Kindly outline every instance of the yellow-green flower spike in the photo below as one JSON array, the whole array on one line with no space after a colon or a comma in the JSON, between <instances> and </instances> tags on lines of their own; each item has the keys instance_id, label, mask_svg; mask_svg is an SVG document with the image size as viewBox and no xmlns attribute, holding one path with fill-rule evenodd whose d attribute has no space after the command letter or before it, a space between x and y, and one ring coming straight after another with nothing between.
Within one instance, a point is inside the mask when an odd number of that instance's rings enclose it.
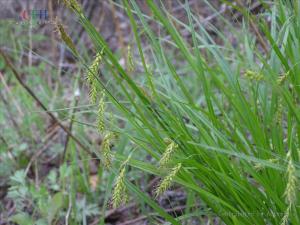
<instances>
[{"instance_id":1,"label":"yellow-green flower spike","mask_svg":"<svg viewBox=\"0 0 300 225\"><path fill-rule=\"evenodd\" d=\"M291 208L291 205L289 205L285 212L283 217L281 221L281 225L288 225L288 221Z\"/></svg>"},{"instance_id":2,"label":"yellow-green flower spike","mask_svg":"<svg viewBox=\"0 0 300 225\"><path fill-rule=\"evenodd\" d=\"M102 60L102 58L103 50L99 53L97 53L95 58L88 70L87 77L87 81L90 87L90 100L92 104L96 104L95 103L97 99L97 82L96 77L98 73L99 66Z\"/></svg>"},{"instance_id":3,"label":"yellow-green flower spike","mask_svg":"<svg viewBox=\"0 0 300 225\"><path fill-rule=\"evenodd\" d=\"M255 72L250 70L248 70L244 73L245 77L246 77L251 80L254 80L259 81L263 79L263 75L260 73Z\"/></svg>"},{"instance_id":4,"label":"yellow-green flower spike","mask_svg":"<svg viewBox=\"0 0 300 225\"><path fill-rule=\"evenodd\" d=\"M297 184L297 180L295 167L292 159L291 152L292 151L288 151L287 156L288 163L287 170L287 176L288 180L285 192L286 202L291 205L294 204L294 203L296 199L296 193L297 187L296 189Z\"/></svg>"},{"instance_id":5,"label":"yellow-green flower spike","mask_svg":"<svg viewBox=\"0 0 300 225\"><path fill-rule=\"evenodd\" d=\"M112 200L113 208L117 208L118 207L122 204L124 204L127 202L128 198L127 189L126 190L125 179L125 170L126 172L125 166L123 166L117 178L114 188L112 196Z\"/></svg>"},{"instance_id":6,"label":"yellow-green flower spike","mask_svg":"<svg viewBox=\"0 0 300 225\"><path fill-rule=\"evenodd\" d=\"M179 163L173 168L172 167L170 174L163 179L160 183L155 191L156 197L157 197L166 191L171 185L176 175L179 171L181 169L182 165L183 164Z\"/></svg>"},{"instance_id":7,"label":"yellow-green flower spike","mask_svg":"<svg viewBox=\"0 0 300 225\"><path fill-rule=\"evenodd\" d=\"M291 152L291 150L289 150L287 154L287 156L288 164L286 173L287 175L287 184L284 195L285 195L285 200L288 205L283 218L282 217L281 225L285 225L288 224L288 220L290 212L297 198L297 181L296 172L292 157Z\"/></svg>"},{"instance_id":8,"label":"yellow-green flower spike","mask_svg":"<svg viewBox=\"0 0 300 225\"><path fill-rule=\"evenodd\" d=\"M178 146L175 142L171 141L170 142L167 147L159 162L159 166L161 167L165 167L169 162L173 153L178 147Z\"/></svg>"},{"instance_id":9,"label":"yellow-green flower spike","mask_svg":"<svg viewBox=\"0 0 300 225\"><path fill-rule=\"evenodd\" d=\"M106 169L111 167L112 159L112 155L110 147L111 142L114 136L114 134L110 132L111 133L108 133L104 136L103 141L101 147L102 151L101 151L103 159L103 163Z\"/></svg>"},{"instance_id":10,"label":"yellow-green flower spike","mask_svg":"<svg viewBox=\"0 0 300 225\"><path fill-rule=\"evenodd\" d=\"M105 110L105 94L103 91L99 102L98 111L97 124L97 128L100 134L101 133L104 131L105 127L105 120L104 116Z\"/></svg>"},{"instance_id":11,"label":"yellow-green flower spike","mask_svg":"<svg viewBox=\"0 0 300 225\"><path fill-rule=\"evenodd\" d=\"M94 60L90 66L88 70L87 77L87 82L90 84L94 82L98 73L99 66L102 60L103 50L101 52L96 54L96 56Z\"/></svg>"},{"instance_id":12,"label":"yellow-green flower spike","mask_svg":"<svg viewBox=\"0 0 300 225\"><path fill-rule=\"evenodd\" d=\"M68 47L72 50L73 54L78 55L78 53L74 44L72 40L68 34L66 32L62 24L58 22L56 22L56 28L59 33L61 38Z\"/></svg>"},{"instance_id":13,"label":"yellow-green flower spike","mask_svg":"<svg viewBox=\"0 0 300 225\"><path fill-rule=\"evenodd\" d=\"M95 80L92 84L91 82L90 89L90 95L89 93L90 98L90 102L93 104L95 104L97 99L97 86Z\"/></svg>"}]
</instances>

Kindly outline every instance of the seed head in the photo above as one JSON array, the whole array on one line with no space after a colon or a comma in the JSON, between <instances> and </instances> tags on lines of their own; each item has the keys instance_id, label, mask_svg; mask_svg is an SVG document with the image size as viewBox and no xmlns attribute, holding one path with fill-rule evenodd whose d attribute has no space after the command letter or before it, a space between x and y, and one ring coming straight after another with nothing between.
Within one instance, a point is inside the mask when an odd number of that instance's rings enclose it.
<instances>
[{"instance_id":1,"label":"seed head","mask_svg":"<svg viewBox=\"0 0 300 225\"><path fill-rule=\"evenodd\" d=\"M291 205L289 205L285 212L283 217L281 221L281 225L287 225L288 223L289 216L291 209Z\"/></svg>"},{"instance_id":2,"label":"seed head","mask_svg":"<svg viewBox=\"0 0 300 225\"><path fill-rule=\"evenodd\" d=\"M126 203L128 199L127 188L126 190L125 179L125 166L123 166L117 178L114 188L112 198L113 207L116 208L120 206L122 204Z\"/></svg>"},{"instance_id":3,"label":"seed head","mask_svg":"<svg viewBox=\"0 0 300 225\"><path fill-rule=\"evenodd\" d=\"M160 183L155 191L156 197L157 197L166 191L170 186L177 173L178 173L181 168L182 164L180 163L178 163L173 169L172 167L170 174L163 179Z\"/></svg>"},{"instance_id":4,"label":"seed head","mask_svg":"<svg viewBox=\"0 0 300 225\"><path fill-rule=\"evenodd\" d=\"M104 117L105 109L105 105L104 98L105 100L105 95L104 90L101 95L101 98L99 102L98 111L97 126L99 133L102 133L104 131L105 125Z\"/></svg>"},{"instance_id":5,"label":"seed head","mask_svg":"<svg viewBox=\"0 0 300 225\"><path fill-rule=\"evenodd\" d=\"M254 80L259 81L263 79L263 75L260 73L249 70L247 70L244 75L246 75L244 76L251 80Z\"/></svg>"},{"instance_id":6,"label":"seed head","mask_svg":"<svg viewBox=\"0 0 300 225\"><path fill-rule=\"evenodd\" d=\"M288 163L287 170L286 172L288 181L287 184L284 195L285 195L286 198L285 199L287 204L292 205L293 205L296 199L297 181L295 166L294 165L291 154L291 151L288 151L287 156Z\"/></svg>"},{"instance_id":7,"label":"seed head","mask_svg":"<svg viewBox=\"0 0 300 225\"><path fill-rule=\"evenodd\" d=\"M297 198L296 195L297 195L296 190L297 192L297 181L296 172L292 157L291 152L291 150L289 150L287 154L287 158L288 162L287 170L286 172L288 181L287 184L284 195L285 195L285 200L288 205L288 206L285 212L284 216L281 221L281 225L285 225L288 224L289 215L292 208Z\"/></svg>"},{"instance_id":8,"label":"seed head","mask_svg":"<svg viewBox=\"0 0 300 225\"><path fill-rule=\"evenodd\" d=\"M102 58L102 55L103 51L100 52L102 53L97 53L97 54L94 60L88 70L87 77L87 81L90 87L90 100L93 105L96 101L97 97L97 82L96 78L98 73L99 66L101 62Z\"/></svg>"},{"instance_id":9,"label":"seed head","mask_svg":"<svg viewBox=\"0 0 300 225\"><path fill-rule=\"evenodd\" d=\"M90 66L88 70L87 77L87 82L90 84L94 82L98 73L99 66L102 60L103 50L101 52L96 54L96 56L94 60Z\"/></svg>"},{"instance_id":10,"label":"seed head","mask_svg":"<svg viewBox=\"0 0 300 225\"><path fill-rule=\"evenodd\" d=\"M159 162L159 165L161 168L166 166L170 160L173 153L178 147L178 146L174 141L170 141L170 142L167 147Z\"/></svg>"},{"instance_id":11,"label":"seed head","mask_svg":"<svg viewBox=\"0 0 300 225\"><path fill-rule=\"evenodd\" d=\"M104 163L105 168L110 168L111 166L112 159L112 155L110 147L111 142L114 137L114 134L110 132L104 136L103 141L101 146L102 150L103 163Z\"/></svg>"},{"instance_id":12,"label":"seed head","mask_svg":"<svg viewBox=\"0 0 300 225\"><path fill-rule=\"evenodd\" d=\"M72 40L68 34L67 34L63 25L57 21L56 22L56 29L59 33L61 38L68 47L72 50L73 54L78 55L78 53L74 44Z\"/></svg>"},{"instance_id":13,"label":"seed head","mask_svg":"<svg viewBox=\"0 0 300 225\"><path fill-rule=\"evenodd\" d=\"M90 95L89 93L90 98L90 102L93 104L95 104L97 99L97 88L96 81L94 81L94 82L90 84Z\"/></svg>"}]
</instances>

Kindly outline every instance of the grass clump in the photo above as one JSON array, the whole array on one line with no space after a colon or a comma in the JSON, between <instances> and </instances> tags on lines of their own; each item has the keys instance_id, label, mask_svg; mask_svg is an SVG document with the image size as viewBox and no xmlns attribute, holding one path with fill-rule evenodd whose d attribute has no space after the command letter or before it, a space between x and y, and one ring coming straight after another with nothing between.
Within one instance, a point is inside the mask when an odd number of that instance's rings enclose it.
<instances>
[{"instance_id":1,"label":"grass clump","mask_svg":"<svg viewBox=\"0 0 300 225\"><path fill-rule=\"evenodd\" d=\"M203 209L208 209L206 217L218 218L224 223L230 225L300 224L299 177L300 115L299 110L300 88L300 60L299 3L295 1L260 1L261 12L253 16L252 11L237 1L235 5L228 1L223 1L243 19L240 26L234 26L233 21L226 18L221 14L207 0L203 1L215 14L227 29L226 33L212 23L203 24L187 3L180 4L185 13L186 21L181 21L168 11L164 3L151 0L144 1L149 11L147 15L135 0L123 0L122 4L112 3L120 7L126 12L130 22L133 38L127 50L127 62L122 64L119 57L110 47L104 37L84 15L83 11L75 0L70 0L65 3L78 17L80 23L89 37L97 54L91 65L85 61L85 57L81 57L62 26L58 27L63 40L87 71L87 81L90 88L90 101L95 105L99 96L96 124L89 124L104 135L101 145L101 154L94 152L108 171L100 171L99 174L109 174L106 187L102 213L104 216L109 194L112 195L112 206L116 208L126 203L129 198L135 199L143 206L147 205L152 209L151 216L157 220L162 218L172 224L192 224L193 218L199 219L203 213ZM186 194L185 211L180 215L167 213L149 190L155 185L148 187L148 180L146 175L163 177L154 192L156 197L163 194L173 184ZM81 175L81 171L85 171L87 166L84 162L92 159L84 155L77 155L74 147L70 160L83 162L80 168L71 166L70 179L74 190L68 198L75 199L77 178L80 182L80 190L88 191L86 175ZM107 127L104 119L108 107L117 122ZM24 180L24 172L14 175L21 180L11 192L16 195L16 191ZM118 144L112 154L114 134L118 134ZM51 202L58 198L60 204L63 198L60 194L43 202ZM126 160L120 167L118 162ZM101 80L98 75L101 69ZM100 223L104 225L104 217Z\"/></svg>"},{"instance_id":2,"label":"grass clump","mask_svg":"<svg viewBox=\"0 0 300 225\"><path fill-rule=\"evenodd\" d=\"M129 160L128 164L145 172L163 176L159 168L177 164L162 181L156 190L157 195L167 190L172 181L198 196L188 204L196 205L199 199L203 200L225 224L278 224L282 223L299 224L299 207L293 207L299 205L296 177L298 177L299 157L295 149L299 147L298 133L300 120L298 106L300 80L297 76L299 69L298 63L300 59L298 52L300 36L298 31L299 15L297 4L285 1L263 4L265 14L261 14L257 20L259 24L259 29L253 35L247 25L256 26L253 22L253 16L248 16L242 28L234 28L224 17L220 17L238 39L240 46L233 45L220 30L210 24L221 39L222 45L218 45L193 13L187 4L182 5L186 12L188 22L182 22L168 12L163 4L158 4L151 0L146 1L154 20L143 13L134 0L130 1L125 0L123 6L129 17L141 63L138 71L143 71L141 76L135 78L122 67L104 39L86 18L80 16L80 21L98 51L104 49L105 56L102 60L108 69L103 76L113 76L118 85L119 91L129 104L124 104L113 93L108 96L125 118L126 123L134 128L134 131L125 133L141 152L145 151L154 160L159 162L160 167L156 168L151 162L138 158ZM120 204L120 194L125 188L125 183L141 199L148 204L162 217L174 224L174 220L164 214L148 195L143 195L124 178L125 169L122 167L113 196L116 206ZM260 31L264 38L263 43L269 42L268 51L265 55L260 49L261 33L259 36L260 42L254 42ZM176 26L180 26L190 33L191 40L185 39ZM235 8L245 16L251 13L238 4ZM148 24L153 21L161 29L159 34ZM164 139L165 135L173 140L166 149ZM152 62L153 72L148 71L149 67L147 62ZM266 16L271 18L270 25L266 23ZM127 156L116 154L117 159ZM123 128L117 127L118 132L123 132ZM103 86L109 93L109 87ZM287 172L287 180L283 175ZM147 45L147 50L141 46ZM180 58L180 64L175 63ZM186 168L179 173L180 168ZM153 94L149 98L148 92Z\"/></svg>"}]
</instances>

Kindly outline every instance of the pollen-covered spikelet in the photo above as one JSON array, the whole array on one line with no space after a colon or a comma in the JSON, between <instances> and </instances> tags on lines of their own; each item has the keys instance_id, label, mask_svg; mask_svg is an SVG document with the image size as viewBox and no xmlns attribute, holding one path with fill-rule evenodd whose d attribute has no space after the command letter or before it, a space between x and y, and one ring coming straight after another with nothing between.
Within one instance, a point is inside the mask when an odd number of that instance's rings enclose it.
<instances>
[{"instance_id":1,"label":"pollen-covered spikelet","mask_svg":"<svg viewBox=\"0 0 300 225\"><path fill-rule=\"evenodd\" d=\"M289 150L287 154L287 156L288 164L286 173L287 175L287 185L284 193L285 197L285 200L288 205L287 209L286 209L284 217L282 218L281 225L285 225L288 224L288 218L291 210L297 198L296 196L297 194L297 181L296 172L292 157L291 152L291 150Z\"/></svg>"},{"instance_id":2,"label":"pollen-covered spikelet","mask_svg":"<svg viewBox=\"0 0 300 225\"><path fill-rule=\"evenodd\" d=\"M278 85L282 85L288 77L290 73L288 72L280 76L277 80Z\"/></svg>"},{"instance_id":3,"label":"pollen-covered spikelet","mask_svg":"<svg viewBox=\"0 0 300 225\"><path fill-rule=\"evenodd\" d=\"M64 42L72 51L75 55L78 55L78 53L74 44L72 40L68 34L67 34L63 25L57 21L56 22L56 29L59 33L61 38Z\"/></svg>"},{"instance_id":4,"label":"pollen-covered spikelet","mask_svg":"<svg viewBox=\"0 0 300 225\"><path fill-rule=\"evenodd\" d=\"M112 159L112 155L110 147L112 139L114 138L114 134L110 132L104 136L101 147L101 152L103 159L103 163L106 168L110 168L111 166Z\"/></svg>"},{"instance_id":5,"label":"pollen-covered spikelet","mask_svg":"<svg viewBox=\"0 0 300 225\"><path fill-rule=\"evenodd\" d=\"M161 194L165 192L170 186L177 173L178 173L182 166L181 162L180 164L179 162L173 169L172 167L170 174L163 179L159 184L156 189L155 192L156 197L157 197Z\"/></svg>"},{"instance_id":6,"label":"pollen-covered spikelet","mask_svg":"<svg viewBox=\"0 0 300 225\"><path fill-rule=\"evenodd\" d=\"M260 73L249 70L248 70L244 73L245 77L246 77L251 80L254 80L259 81L263 79L263 75Z\"/></svg>"},{"instance_id":7,"label":"pollen-covered spikelet","mask_svg":"<svg viewBox=\"0 0 300 225\"><path fill-rule=\"evenodd\" d=\"M99 52L101 53L97 53L95 58L91 65L88 69L87 77L87 81L90 87L90 100L93 105L96 101L97 97L97 82L96 77L98 73L99 66L102 60L102 57L103 51Z\"/></svg>"},{"instance_id":8,"label":"pollen-covered spikelet","mask_svg":"<svg viewBox=\"0 0 300 225\"><path fill-rule=\"evenodd\" d=\"M170 161L171 157L174 152L178 147L178 145L173 141L169 139L168 138L169 143L167 147L166 148L165 152L163 153L162 157L159 162L159 167L165 167L168 163Z\"/></svg>"},{"instance_id":9,"label":"pollen-covered spikelet","mask_svg":"<svg viewBox=\"0 0 300 225\"><path fill-rule=\"evenodd\" d=\"M104 112L105 114L105 94L103 90L101 96L99 103L98 110L97 124L97 128L100 134L101 133L104 131L105 127Z\"/></svg>"},{"instance_id":10,"label":"pollen-covered spikelet","mask_svg":"<svg viewBox=\"0 0 300 225\"><path fill-rule=\"evenodd\" d=\"M95 58L92 63L88 69L87 77L87 81L90 85L96 78L94 77L96 77L98 72L99 66L102 60L103 50L101 52L96 54Z\"/></svg>"},{"instance_id":11,"label":"pollen-covered spikelet","mask_svg":"<svg viewBox=\"0 0 300 225\"><path fill-rule=\"evenodd\" d=\"M95 81L91 83L90 86L90 94L89 92L90 102L93 104L95 104L97 99L97 85Z\"/></svg>"},{"instance_id":12,"label":"pollen-covered spikelet","mask_svg":"<svg viewBox=\"0 0 300 225\"><path fill-rule=\"evenodd\" d=\"M288 180L285 192L286 201L287 203L292 205L295 202L296 198L296 192L297 180L295 167L292 158L291 152L290 150L287 154L288 165L287 168L287 176Z\"/></svg>"},{"instance_id":13,"label":"pollen-covered spikelet","mask_svg":"<svg viewBox=\"0 0 300 225\"><path fill-rule=\"evenodd\" d=\"M122 204L126 203L128 199L127 188L126 190L125 180L125 176L126 168L124 165L121 169L116 181L113 191L112 198L112 203L114 208L116 208L120 206Z\"/></svg>"},{"instance_id":14,"label":"pollen-covered spikelet","mask_svg":"<svg viewBox=\"0 0 300 225\"><path fill-rule=\"evenodd\" d=\"M135 69L135 64L134 64L132 52L131 45L128 45L127 52L127 67L129 71L129 72L133 72Z\"/></svg>"},{"instance_id":15,"label":"pollen-covered spikelet","mask_svg":"<svg viewBox=\"0 0 300 225\"><path fill-rule=\"evenodd\" d=\"M289 214L291 209L291 206L289 205L284 214L283 218L281 220L281 225L287 225L288 223Z\"/></svg>"}]
</instances>

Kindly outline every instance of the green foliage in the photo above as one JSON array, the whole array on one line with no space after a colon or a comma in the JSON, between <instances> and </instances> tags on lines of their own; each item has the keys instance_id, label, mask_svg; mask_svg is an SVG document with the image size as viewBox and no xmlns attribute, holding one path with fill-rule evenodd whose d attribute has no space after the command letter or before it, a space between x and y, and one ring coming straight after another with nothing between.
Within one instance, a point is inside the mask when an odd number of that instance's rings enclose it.
<instances>
[{"instance_id":1,"label":"green foliage","mask_svg":"<svg viewBox=\"0 0 300 225\"><path fill-rule=\"evenodd\" d=\"M0 141L0 184L9 184L7 196L16 206L16 213L10 217L11 221L21 225L34 224L58 224L66 220L71 224L88 224L90 217L100 217L99 224L105 224L105 214L111 198L114 207L124 204L129 190L129 201L134 199L150 221L160 218L171 224L191 224L192 218L198 218L204 225L203 216L210 220L218 216L225 224L275 224L300 224L299 172L300 164L300 115L299 108L300 86L300 63L299 3L295 1L262 2L262 13L253 17L247 8L242 8L228 1L223 1L246 17L239 28L216 11L209 1L203 0L212 10L227 30L226 32L209 23L203 24L187 3L181 4L186 13L187 21L183 22L166 10L164 4L151 0L145 0L153 18L146 15L136 0L124 0L122 5L115 4L123 8L129 18L134 38L127 49L127 65L120 64L120 56L112 51L105 39L85 16L82 7L74 0L65 0L65 4L74 12L94 45L96 56L92 63L86 61L86 48L77 49L71 38L60 24L58 28L65 43L86 69L85 73L79 68L79 75L86 74L93 105L88 105L88 95L77 105L75 96L70 105L60 96L64 93L62 84L57 85L57 91L51 90L43 78L33 76L46 70L47 65L43 63L36 67L28 66L22 68L28 75L27 80L30 85L41 91L39 97L60 120L71 120L75 123L72 133L76 134L83 143L90 148L101 162L96 175L100 182L91 188L90 162L95 159L80 150L71 139L64 147L60 142L47 148L46 154L57 160L65 149L65 160L39 181L30 178L27 166L32 163L31 169L39 170L38 160L31 159L44 143L37 145L36 132L42 137L46 136L44 117L34 112L35 102L17 83L5 98L9 99L8 107L14 104L22 109L22 119L15 116L20 114L14 106L11 112L7 111L4 103L0 102L0 126L9 128ZM180 217L167 213L157 200L174 186L184 190L187 194L186 208ZM268 43L268 51L263 53L257 37L250 28L254 24ZM162 177L153 193L148 193L146 187L152 175ZM84 75L80 81L77 74L72 89L81 88L86 83ZM101 135L101 147L86 135ZM18 129L7 123L9 114L17 120ZM23 51L23 39L18 43L14 43L16 52ZM38 35L33 39L39 41L46 38ZM191 38L183 37L181 27ZM17 82L7 70L11 82ZM26 205L31 205L32 212L28 212ZM74 108L83 110L72 114ZM230 35L234 37L238 45L234 44ZM0 68L5 69L4 64L0 60ZM217 43L210 30L218 37Z\"/></svg>"},{"instance_id":2,"label":"green foliage","mask_svg":"<svg viewBox=\"0 0 300 225\"><path fill-rule=\"evenodd\" d=\"M299 71L299 31L299 10L284 1L272 4L266 9L264 17L258 18L259 26L271 45L267 55L262 55L258 46L253 44L254 38L245 26L242 33L237 29L233 31L244 43L237 47L233 46L225 36L216 29L226 46L227 50L216 44L205 28L198 20L187 4L183 5L189 20L186 24L167 13L163 5L158 5L151 0L147 0L147 4L154 17L154 21L161 29L160 33L169 35L171 39L164 43L164 37L158 36L148 24L150 18L143 14L134 0L130 1L124 0L124 7L129 17L137 46L144 75L141 79L134 80L120 64L104 39L81 13L78 14L81 23L90 37L98 53L104 51L103 61L110 70L103 74L107 77L113 76L130 106L124 104L112 94L111 90L98 80L108 94L109 99L113 102L127 122L135 131L127 132L128 137L139 147L140 151L145 151L154 159L158 161L163 155L165 147L164 138L167 137L175 142L178 147L169 160L175 164L180 163L183 171L171 178L189 191L193 191L200 198L227 224L262 224L299 223L299 197L293 197L293 203L286 203L284 193L291 192L285 196L298 196L295 185L299 175L299 124L300 120L298 107L299 89L299 80L296 75ZM148 173L164 175L150 163L138 158L129 160L129 164ZM162 212L146 194L141 194L137 188L130 185L133 192L159 213ZM178 23L188 31L192 38L192 43L186 41L173 24ZM150 50L142 49L141 32ZM286 162L287 151L291 152L292 162ZM175 224L174 220L163 214L160 214L168 221ZM266 22L266 16L271 18L270 29ZM173 63L174 58L183 59L179 64ZM291 168L295 171L285 176L285 171ZM146 61L153 63L151 73ZM285 109L278 114L278 104ZM173 57L169 54L171 48L176 53ZM247 73L245 78L242 71L259 71ZM184 66L184 73L177 68ZM262 166L261 170L257 170L257 164ZM258 82L249 82L248 77ZM244 14L246 9L240 9L236 6ZM293 191L289 188L293 183ZM284 78L279 80L282 73Z\"/></svg>"}]
</instances>

